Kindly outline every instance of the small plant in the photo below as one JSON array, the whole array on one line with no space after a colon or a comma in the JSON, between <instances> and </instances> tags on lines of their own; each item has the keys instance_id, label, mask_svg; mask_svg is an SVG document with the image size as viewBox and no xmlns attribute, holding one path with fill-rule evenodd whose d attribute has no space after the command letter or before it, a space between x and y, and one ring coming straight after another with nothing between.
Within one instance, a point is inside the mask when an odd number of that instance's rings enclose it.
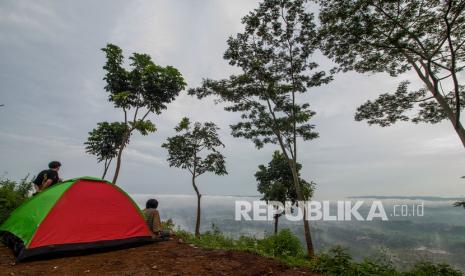
<instances>
[{"instance_id":1,"label":"small plant","mask_svg":"<svg viewBox=\"0 0 465 276\"><path fill-rule=\"evenodd\" d=\"M267 237L259 242L265 254L272 256L286 256L299 257L304 256L304 252L299 239L288 229L282 229L278 234Z\"/></svg>"},{"instance_id":2,"label":"small plant","mask_svg":"<svg viewBox=\"0 0 465 276\"><path fill-rule=\"evenodd\" d=\"M8 218L12 211L21 205L24 201L28 199L29 194L32 189L32 183L28 180L29 176L29 174L18 182L7 179L0 179L0 224L4 222Z\"/></svg>"},{"instance_id":3,"label":"small plant","mask_svg":"<svg viewBox=\"0 0 465 276\"><path fill-rule=\"evenodd\" d=\"M175 225L172 219L171 218L165 221L162 221L162 228L167 231L175 231Z\"/></svg>"},{"instance_id":4,"label":"small plant","mask_svg":"<svg viewBox=\"0 0 465 276\"><path fill-rule=\"evenodd\" d=\"M347 253L345 249L339 246L337 246L331 249L330 249L328 253L321 253L318 257L314 259L314 266L316 270L324 273L327 275L351 275L355 274L351 256Z\"/></svg>"},{"instance_id":5,"label":"small plant","mask_svg":"<svg viewBox=\"0 0 465 276\"><path fill-rule=\"evenodd\" d=\"M427 276L431 275L442 276L459 276L463 274L460 271L453 268L450 265L446 264L436 264L429 262L423 261L416 264L415 265L410 271L404 274L404 275L409 276Z\"/></svg>"},{"instance_id":6,"label":"small plant","mask_svg":"<svg viewBox=\"0 0 465 276\"><path fill-rule=\"evenodd\" d=\"M459 271L446 264L435 264L428 262L422 262L418 263L409 271L405 272L401 272L395 269L389 256L382 256L375 259L366 259L361 262L354 261L344 248L337 246L324 253L317 254L310 261L305 254L298 238L288 229L281 230L277 235L273 235L260 239L253 237L242 236L236 240L224 235L216 225L212 224L212 229L200 235L198 239L191 233L178 229L175 234L185 241L201 247L244 251L267 257L272 257L290 266L306 267L316 272L320 272L326 275L371 276L371 275L388 276L425 276L435 275L444 276L449 275L453 276L458 275L462 275Z\"/></svg>"}]
</instances>

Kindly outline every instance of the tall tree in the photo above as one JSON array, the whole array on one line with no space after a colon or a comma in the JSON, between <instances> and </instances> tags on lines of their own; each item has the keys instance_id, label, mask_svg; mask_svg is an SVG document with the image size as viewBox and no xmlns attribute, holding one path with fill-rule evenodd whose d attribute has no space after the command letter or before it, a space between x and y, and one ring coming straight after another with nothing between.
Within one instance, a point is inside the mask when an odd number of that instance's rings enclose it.
<instances>
[{"instance_id":1,"label":"tall tree","mask_svg":"<svg viewBox=\"0 0 465 276\"><path fill-rule=\"evenodd\" d=\"M279 202L285 205L287 200L293 204L298 204L298 200L296 190L294 185L292 172L289 167L288 161L284 155L278 151L273 152L272 160L266 165L259 165L259 170L254 174L258 183L257 187L257 191L263 195L262 200L268 202L272 201ZM304 179L300 178L300 170L303 166L299 163L296 163L296 167L305 201L312 197L315 184L312 182L308 183ZM277 213L274 214L274 233L278 234L278 224L279 218L283 213L277 207Z\"/></svg>"},{"instance_id":2,"label":"tall tree","mask_svg":"<svg viewBox=\"0 0 465 276\"><path fill-rule=\"evenodd\" d=\"M121 122L114 122L110 123L106 122L101 122L97 124L97 128L94 128L90 133L89 131L89 136L84 144L85 144L86 153L88 153L96 156L98 163L104 161L104 169L102 179L104 179L107 173L109 167L113 159L118 155L118 151L121 146L126 130L126 125ZM127 139L125 143L129 143L129 139Z\"/></svg>"},{"instance_id":3,"label":"tall tree","mask_svg":"<svg viewBox=\"0 0 465 276\"><path fill-rule=\"evenodd\" d=\"M123 66L124 58L121 49L115 45L109 44L101 50L105 52L107 61L103 68L106 73L104 79L106 82L105 90L109 93L109 101L113 103L116 108L122 109L124 116L124 123L126 126L126 131L123 137L123 142L118 150L116 167L112 183L116 183L120 171L121 163L122 153L133 131L137 130L143 135L147 135L156 130L155 126L151 121L147 119L148 115L155 113L157 115L167 108L167 104L174 100L179 93L186 85L182 76L178 70L171 66L163 67L155 64L149 55L145 54L134 53L129 59L132 70L126 70Z\"/></svg>"},{"instance_id":4,"label":"tall tree","mask_svg":"<svg viewBox=\"0 0 465 276\"><path fill-rule=\"evenodd\" d=\"M186 169L190 172L192 184L197 196L197 211L195 231L195 235L198 239L200 235L200 227L201 209L200 207L201 195L196 183L196 178L201 175L207 172L211 172L217 175L223 175L227 174L224 157L217 149L224 146L217 133L218 128L213 122L207 122L203 124L196 122L192 126L188 118L183 118L179 124L175 129L178 135L168 138L166 143L161 146L167 149L169 154L168 161L170 166Z\"/></svg>"},{"instance_id":5,"label":"tall tree","mask_svg":"<svg viewBox=\"0 0 465 276\"><path fill-rule=\"evenodd\" d=\"M320 18L321 26L320 34L322 39L321 48L324 53L339 65L338 70L343 71L354 70L361 73L370 72L385 72L393 76L413 70L425 87L414 91L409 91L407 82L402 82L393 94L383 94L374 101L368 101L357 109L355 120L366 120L370 124L389 126L399 121L438 123L447 118L451 122L457 134L465 147L465 131L460 120L461 111L464 107L465 87L458 74L465 68L465 0L395 0L391 1L373 0L317 0L321 7Z\"/></svg>"},{"instance_id":6,"label":"tall tree","mask_svg":"<svg viewBox=\"0 0 465 276\"><path fill-rule=\"evenodd\" d=\"M189 94L196 95L200 98L210 95L216 95L223 101L230 104L224 110L242 113L240 122L231 126L233 137L242 137L252 140L258 148L262 148L266 143L278 144L282 152L286 157L293 176L293 181L299 201L305 200L297 172L298 148L299 138L305 141L317 138L318 135L309 121L315 114L301 97L309 88L322 85L330 81L332 77L326 77L325 72L315 70L319 66L310 60L311 56L317 45L317 33L315 29L313 14L306 12L306 7L303 0L266 0L241 20L246 30L227 40L228 48L223 56L231 65L239 67L242 72L220 81L205 79L201 87L189 90ZM305 217L306 211L304 207L304 218L303 222L308 253L311 258L314 253L309 224Z\"/></svg>"}]
</instances>

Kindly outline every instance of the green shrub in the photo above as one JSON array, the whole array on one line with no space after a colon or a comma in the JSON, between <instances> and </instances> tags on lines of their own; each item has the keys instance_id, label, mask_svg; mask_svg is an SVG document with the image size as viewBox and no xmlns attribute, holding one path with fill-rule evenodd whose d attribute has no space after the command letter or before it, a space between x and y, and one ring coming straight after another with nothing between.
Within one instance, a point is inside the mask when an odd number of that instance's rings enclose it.
<instances>
[{"instance_id":1,"label":"green shrub","mask_svg":"<svg viewBox=\"0 0 465 276\"><path fill-rule=\"evenodd\" d=\"M456 270L449 265L447 264L434 264L430 262L426 262L424 261L416 264L415 265L410 271L404 274L404 275L409 276L427 276L431 275L442 276L459 276L463 274L458 270Z\"/></svg>"},{"instance_id":2,"label":"green shrub","mask_svg":"<svg viewBox=\"0 0 465 276\"><path fill-rule=\"evenodd\" d=\"M328 253L323 253L317 256L314 260L314 267L317 271L325 273L327 275L355 275L356 270L353 264L351 256L348 254L344 248L338 246L330 249Z\"/></svg>"},{"instance_id":3,"label":"green shrub","mask_svg":"<svg viewBox=\"0 0 465 276\"><path fill-rule=\"evenodd\" d=\"M375 260L365 259L363 262L356 264L356 275L360 275L367 276L372 275L387 276L400 275L400 273L396 271L396 270L390 261L384 260L383 259Z\"/></svg>"},{"instance_id":4,"label":"green shrub","mask_svg":"<svg viewBox=\"0 0 465 276\"><path fill-rule=\"evenodd\" d=\"M253 237L241 236L236 242L236 246L238 250L240 250L252 252L257 252L257 254L260 250L259 248L257 239Z\"/></svg>"},{"instance_id":5,"label":"green shrub","mask_svg":"<svg viewBox=\"0 0 465 276\"><path fill-rule=\"evenodd\" d=\"M168 231L175 231L175 225L172 220L171 218L169 219L161 222L163 230Z\"/></svg>"},{"instance_id":6,"label":"green shrub","mask_svg":"<svg viewBox=\"0 0 465 276\"><path fill-rule=\"evenodd\" d=\"M276 257L281 256L290 256L294 257L303 256L304 252L299 239L288 229L283 229L277 234L269 236L258 242L258 243L265 254Z\"/></svg>"},{"instance_id":7,"label":"green shrub","mask_svg":"<svg viewBox=\"0 0 465 276\"><path fill-rule=\"evenodd\" d=\"M0 224L4 222L8 218L12 211L22 204L28 197L29 193L32 189L32 183L28 180L28 176L27 176L18 182L7 179L0 179Z\"/></svg>"},{"instance_id":8,"label":"green shrub","mask_svg":"<svg viewBox=\"0 0 465 276\"><path fill-rule=\"evenodd\" d=\"M435 275L444 276L449 275L453 276L458 275L462 275L460 271L454 269L450 266L446 264L435 264L428 262L423 262L416 264L409 272L400 272L396 270L391 261L389 256L383 256L376 259L366 259L361 262L355 262L343 247L335 247L324 253L318 254L311 261L305 254L298 238L288 229L281 230L277 235L273 235L260 239L243 236L236 240L226 236L213 224L212 229L200 235L198 239L191 233L178 229L175 234L187 242L201 247L210 248L217 248L231 250L238 250L250 252L260 255L275 258L291 266L297 266L306 267L316 272L320 272L324 275L370 276L372 275L387 276L426 276Z\"/></svg>"}]
</instances>

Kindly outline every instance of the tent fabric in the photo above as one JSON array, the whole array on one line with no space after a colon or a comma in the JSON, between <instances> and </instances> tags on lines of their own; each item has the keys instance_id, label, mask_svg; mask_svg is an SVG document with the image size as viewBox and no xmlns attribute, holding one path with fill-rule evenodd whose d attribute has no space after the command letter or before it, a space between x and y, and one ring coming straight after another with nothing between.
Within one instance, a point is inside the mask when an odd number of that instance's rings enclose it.
<instances>
[{"instance_id":1,"label":"tent fabric","mask_svg":"<svg viewBox=\"0 0 465 276\"><path fill-rule=\"evenodd\" d=\"M64 183L50 187L46 192L40 193L34 196L13 211L9 218L0 227L0 231L8 231L12 233L22 240L27 245L31 239L37 228L61 196L75 181L66 181Z\"/></svg>"},{"instance_id":2,"label":"tent fabric","mask_svg":"<svg viewBox=\"0 0 465 276\"><path fill-rule=\"evenodd\" d=\"M65 251L92 249L150 241L151 233L140 210L128 195L115 185L97 178L83 177L69 180L53 186L33 197L16 209L0 228L0 232L6 233L8 238L7 245L13 248L19 260L36 255Z\"/></svg>"}]
</instances>

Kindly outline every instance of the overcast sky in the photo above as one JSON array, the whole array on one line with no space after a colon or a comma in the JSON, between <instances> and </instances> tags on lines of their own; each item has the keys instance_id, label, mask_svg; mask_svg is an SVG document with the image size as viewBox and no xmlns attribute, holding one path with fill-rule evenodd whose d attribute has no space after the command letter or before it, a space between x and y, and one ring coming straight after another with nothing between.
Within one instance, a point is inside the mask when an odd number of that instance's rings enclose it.
<instances>
[{"instance_id":1,"label":"overcast sky","mask_svg":"<svg viewBox=\"0 0 465 276\"><path fill-rule=\"evenodd\" d=\"M122 120L122 112L113 108L104 89L103 73L104 56L100 49L108 43L118 44L127 56L134 52L146 53L152 56L156 64L176 66L184 76L189 87L196 87L204 77L217 79L229 76L234 70L222 59L227 37L241 31L241 18L258 4L254 0L154 1L0 1L0 104L5 104L0 110L0 172L10 179L19 179L28 173L35 174L46 167L50 160L62 161L61 177L68 178L86 175L101 176L102 167L94 157L86 154L83 145L88 133L98 122ZM465 194L465 180L459 178L465 173L465 152L449 122L436 125L402 123L390 128L370 127L364 122L355 122L353 118L357 106L381 93L393 91L401 80L418 81L412 73L393 78L382 74L371 75L339 74L331 84L312 90L305 99L317 113L313 122L320 134L319 139L301 144L299 152L303 178L317 182L316 197L320 199L356 195L421 195L454 196ZM200 101L189 96L183 91L162 115L149 118L157 124L158 132L145 137L134 135L128 148L124 151L122 167L118 184L131 193L170 194L193 193L188 173L176 168L170 168L166 161L167 153L160 145L175 132L173 128L185 115L197 121L213 121L221 127L221 135L226 147L223 151L226 157L229 175L220 177L205 174L197 179L203 194L228 195L257 195L254 174L259 164L267 163L277 146L269 146L257 151L250 141L231 137L229 125L237 121L237 115L228 113L210 99ZM318 54L314 58L325 68L332 66L330 61Z\"/></svg>"}]
</instances>

